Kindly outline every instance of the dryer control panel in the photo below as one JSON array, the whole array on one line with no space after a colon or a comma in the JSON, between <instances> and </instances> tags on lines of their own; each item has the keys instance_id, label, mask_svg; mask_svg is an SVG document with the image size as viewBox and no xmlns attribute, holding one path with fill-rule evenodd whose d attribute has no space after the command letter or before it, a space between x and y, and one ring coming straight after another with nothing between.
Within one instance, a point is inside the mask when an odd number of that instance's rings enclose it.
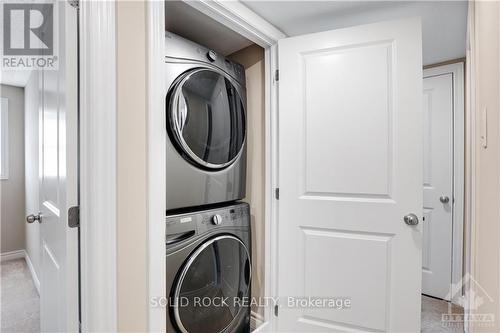
<instances>
[{"instance_id":1,"label":"dryer control panel","mask_svg":"<svg viewBox=\"0 0 500 333\"><path fill-rule=\"evenodd\" d=\"M246 84L244 67L242 65L232 61L210 49L206 47L193 42L175 34L167 31L165 34L167 47L165 57L173 59L181 59L184 61L192 61L212 64L213 65L225 71L239 82L244 87Z\"/></svg>"}]
</instances>

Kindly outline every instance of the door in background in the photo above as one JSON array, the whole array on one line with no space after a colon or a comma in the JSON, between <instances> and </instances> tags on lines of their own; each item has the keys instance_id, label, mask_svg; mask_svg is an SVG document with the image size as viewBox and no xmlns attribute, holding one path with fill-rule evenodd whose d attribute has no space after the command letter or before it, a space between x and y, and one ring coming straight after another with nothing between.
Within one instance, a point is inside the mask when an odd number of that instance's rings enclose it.
<instances>
[{"instance_id":1,"label":"door in background","mask_svg":"<svg viewBox=\"0 0 500 333\"><path fill-rule=\"evenodd\" d=\"M452 261L452 235L453 231L452 218L453 194L453 73L439 75L427 76L424 71L423 117L424 129L423 133L424 153L424 170L423 177L424 199L423 246L422 271L422 293L451 301Z\"/></svg>"},{"instance_id":2,"label":"door in background","mask_svg":"<svg viewBox=\"0 0 500 333\"><path fill-rule=\"evenodd\" d=\"M422 222L422 49L420 20L415 18L354 27L283 39L278 43L280 76L279 84L279 244L278 291L280 302L277 332L420 332ZM288 297L349 298L349 309L336 309L328 306L302 307L287 302Z\"/></svg>"}]
</instances>

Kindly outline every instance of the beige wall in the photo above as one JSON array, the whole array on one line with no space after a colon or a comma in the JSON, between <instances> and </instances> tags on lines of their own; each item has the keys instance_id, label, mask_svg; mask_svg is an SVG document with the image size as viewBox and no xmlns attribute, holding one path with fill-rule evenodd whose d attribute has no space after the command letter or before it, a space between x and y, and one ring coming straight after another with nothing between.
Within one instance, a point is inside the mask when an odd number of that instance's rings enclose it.
<instances>
[{"instance_id":1,"label":"beige wall","mask_svg":"<svg viewBox=\"0 0 500 333\"><path fill-rule=\"evenodd\" d=\"M472 44L472 68L475 73L472 83L475 87L472 94L473 106L471 110L476 124L475 146L476 152L473 157L476 165L475 180L475 235L472 240L472 274L477 283L472 283L478 296L482 298L482 302L474 312L478 314L493 314L495 318L495 326L490 326L480 323L474 324L474 332L500 332L500 326L500 2L475 2L473 16L475 32ZM482 147L480 138L483 118L483 111L487 108L487 148Z\"/></svg>"},{"instance_id":2,"label":"beige wall","mask_svg":"<svg viewBox=\"0 0 500 333\"><path fill-rule=\"evenodd\" d=\"M265 158L265 110L264 77L265 71L264 50L256 45L252 45L231 55L230 58L244 66L246 75L247 101L247 189L245 201L249 203L251 208L252 242L252 297L264 297L265 269ZM255 308L252 310L262 315L264 310Z\"/></svg>"},{"instance_id":3,"label":"beige wall","mask_svg":"<svg viewBox=\"0 0 500 333\"><path fill-rule=\"evenodd\" d=\"M147 121L146 57L146 3L141 1L116 1L117 57L117 257L117 315L119 332L147 332L148 289L147 244Z\"/></svg>"},{"instance_id":4,"label":"beige wall","mask_svg":"<svg viewBox=\"0 0 500 333\"><path fill-rule=\"evenodd\" d=\"M24 151L24 89L22 88L5 85L0 85L0 96L8 99L9 164L9 177L5 180L0 180L1 194L0 193L1 204L0 208L1 248L1 253L24 249L25 241L25 197L24 164L25 160Z\"/></svg>"}]
</instances>

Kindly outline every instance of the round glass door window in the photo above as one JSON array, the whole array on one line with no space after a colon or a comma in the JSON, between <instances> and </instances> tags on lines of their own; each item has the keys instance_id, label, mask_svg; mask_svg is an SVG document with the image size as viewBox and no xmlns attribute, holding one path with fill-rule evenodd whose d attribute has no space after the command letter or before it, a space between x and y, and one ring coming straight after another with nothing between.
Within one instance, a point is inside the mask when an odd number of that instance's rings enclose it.
<instances>
[{"instance_id":1,"label":"round glass door window","mask_svg":"<svg viewBox=\"0 0 500 333\"><path fill-rule=\"evenodd\" d=\"M184 333L218 333L227 328L238 315L240 311L248 300L251 270L249 253L247 248L237 237L227 235L214 238L206 242L195 251L185 264L174 290L173 308L177 327Z\"/></svg>"},{"instance_id":2,"label":"round glass door window","mask_svg":"<svg viewBox=\"0 0 500 333\"><path fill-rule=\"evenodd\" d=\"M221 71L205 69L195 69L184 76L174 87L168 101L170 131L184 156L196 164L211 169L220 169L228 166L236 160L242 150L245 140L246 130L244 102L236 87L238 83Z\"/></svg>"}]
</instances>

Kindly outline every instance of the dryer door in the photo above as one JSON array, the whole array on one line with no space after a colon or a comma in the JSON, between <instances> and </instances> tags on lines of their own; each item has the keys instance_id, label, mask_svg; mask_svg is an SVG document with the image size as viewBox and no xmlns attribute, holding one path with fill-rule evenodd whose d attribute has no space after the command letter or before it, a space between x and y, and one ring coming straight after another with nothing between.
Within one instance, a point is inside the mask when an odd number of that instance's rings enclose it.
<instances>
[{"instance_id":1,"label":"dryer door","mask_svg":"<svg viewBox=\"0 0 500 333\"><path fill-rule=\"evenodd\" d=\"M176 324L182 333L216 333L221 332L229 326L249 299L249 292L251 269L249 252L246 246L237 238L233 236L226 235L213 238L202 245L188 258L174 287L173 302L172 306Z\"/></svg>"},{"instance_id":2,"label":"dryer door","mask_svg":"<svg viewBox=\"0 0 500 333\"><path fill-rule=\"evenodd\" d=\"M173 136L181 153L191 162L203 167L211 169L221 169L228 166L234 162L242 151L244 144L246 131L244 99L241 94L243 88L233 79L222 71L198 68L187 73L175 84L169 93L168 104L169 133Z\"/></svg>"}]
</instances>

